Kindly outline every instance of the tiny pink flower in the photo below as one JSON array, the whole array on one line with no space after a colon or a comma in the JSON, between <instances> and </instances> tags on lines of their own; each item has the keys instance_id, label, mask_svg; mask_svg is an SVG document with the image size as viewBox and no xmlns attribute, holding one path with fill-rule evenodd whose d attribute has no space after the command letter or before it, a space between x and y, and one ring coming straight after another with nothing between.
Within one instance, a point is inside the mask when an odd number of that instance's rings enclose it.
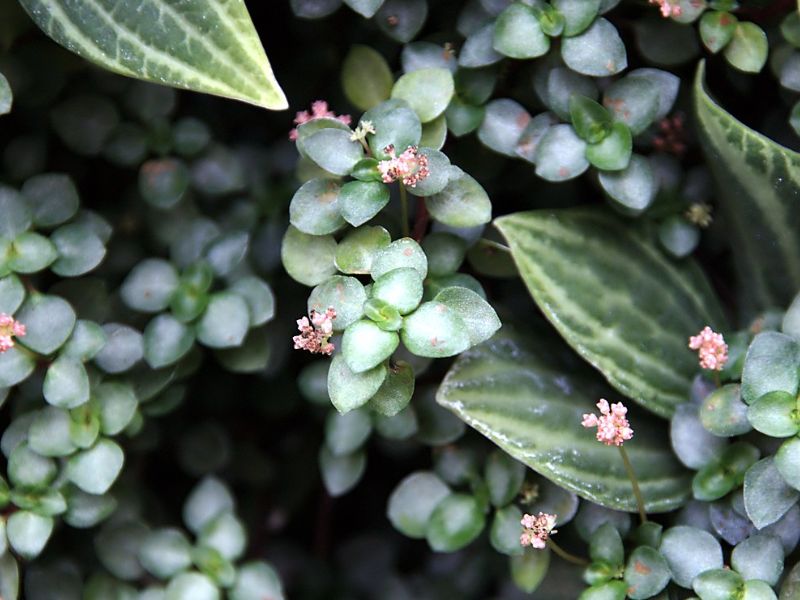
<instances>
[{"instance_id":1,"label":"tiny pink flower","mask_svg":"<svg viewBox=\"0 0 800 600\"><path fill-rule=\"evenodd\" d=\"M662 17L666 18L673 17L679 17L682 13L682 9L678 3L673 0L649 0L649 4L659 5Z\"/></svg>"},{"instance_id":2,"label":"tiny pink flower","mask_svg":"<svg viewBox=\"0 0 800 600\"><path fill-rule=\"evenodd\" d=\"M350 115L341 115L337 116L333 111L329 110L328 103L323 100L317 100L312 103L311 108L311 112L307 111L301 111L297 112L293 124L300 125L313 120L321 118L333 118L338 120L346 125L350 125L351 121ZM298 132L297 128L293 128L289 133L289 139L295 141L298 136Z\"/></svg>"},{"instance_id":3,"label":"tiny pink flower","mask_svg":"<svg viewBox=\"0 0 800 600\"><path fill-rule=\"evenodd\" d=\"M426 178L430 173L428 166L428 157L419 153L417 146L410 146L401 154L396 157L394 145L388 145L383 151L391 157L378 163L377 167L384 183L391 183L395 181L401 181L405 186L415 187L418 182Z\"/></svg>"},{"instance_id":4,"label":"tiny pink flower","mask_svg":"<svg viewBox=\"0 0 800 600\"><path fill-rule=\"evenodd\" d=\"M324 313L320 313L314 310L310 312L311 321L308 317L303 317L296 321L300 334L293 337L294 349L300 349L305 350L313 354L319 354L330 355L335 348L334 344L330 343L329 339L333 333L333 321L336 317L336 312L333 307L329 307Z\"/></svg>"},{"instance_id":5,"label":"tiny pink flower","mask_svg":"<svg viewBox=\"0 0 800 600\"><path fill-rule=\"evenodd\" d=\"M601 398L596 405L601 413L599 417L594 414L584 414L581 423L584 428L597 428L596 439L607 445L621 446L626 441L633 437L633 431L626 416L627 408L621 403L609 404L607 400Z\"/></svg>"},{"instance_id":6,"label":"tiny pink flower","mask_svg":"<svg viewBox=\"0 0 800 600\"><path fill-rule=\"evenodd\" d=\"M14 347L15 343L13 337L23 337L26 333L26 327L17 321L11 316L4 313L0 313L0 353L4 353Z\"/></svg>"},{"instance_id":7,"label":"tiny pink flower","mask_svg":"<svg viewBox=\"0 0 800 600\"><path fill-rule=\"evenodd\" d=\"M699 360L701 368L711 370L721 371L724 367L728 359L728 347L724 340L723 335L713 331L708 325L695 336L690 336L688 347L693 350L698 350Z\"/></svg>"},{"instance_id":8,"label":"tiny pink flower","mask_svg":"<svg viewBox=\"0 0 800 600\"><path fill-rule=\"evenodd\" d=\"M546 542L550 535L558 532L552 528L556 525L557 516L540 512L537 516L528 514L524 514L520 522L524 529L520 537L520 544L523 546L531 546L537 549L544 549L546 546Z\"/></svg>"}]
</instances>

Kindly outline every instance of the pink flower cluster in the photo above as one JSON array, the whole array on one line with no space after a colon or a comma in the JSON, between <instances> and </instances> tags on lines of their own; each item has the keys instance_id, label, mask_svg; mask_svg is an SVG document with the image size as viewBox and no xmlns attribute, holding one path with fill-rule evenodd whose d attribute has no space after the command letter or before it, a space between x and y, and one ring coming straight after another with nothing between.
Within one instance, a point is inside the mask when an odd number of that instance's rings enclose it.
<instances>
[{"instance_id":1,"label":"pink flower cluster","mask_svg":"<svg viewBox=\"0 0 800 600\"><path fill-rule=\"evenodd\" d=\"M682 10L680 6L676 4L672 4L671 0L649 0L650 4L659 5L661 13L664 18L675 17L682 15Z\"/></svg>"},{"instance_id":2,"label":"pink flower cluster","mask_svg":"<svg viewBox=\"0 0 800 600\"><path fill-rule=\"evenodd\" d=\"M333 332L333 321L336 317L336 312L333 307L329 307L324 313L320 313L314 310L310 312L311 321L307 316L297 320L297 323L300 334L293 337L294 345L294 349L299 349L306 350L313 354L321 354L330 355L335 348L334 344L330 343L329 340Z\"/></svg>"},{"instance_id":3,"label":"pink flower cluster","mask_svg":"<svg viewBox=\"0 0 800 600\"><path fill-rule=\"evenodd\" d=\"M601 398L596 405L602 415L598 417L594 414L583 414L582 426L586 428L597 427L596 439L607 445L621 446L625 440L630 440L633 436L633 431L626 417L627 409L622 403L609 404L607 400Z\"/></svg>"},{"instance_id":4,"label":"pink flower cluster","mask_svg":"<svg viewBox=\"0 0 800 600\"><path fill-rule=\"evenodd\" d=\"M23 337L26 333L26 327L17 321L11 316L4 313L0 313L0 353L3 353L14 347L15 343L13 337Z\"/></svg>"},{"instance_id":5,"label":"pink flower cluster","mask_svg":"<svg viewBox=\"0 0 800 600\"><path fill-rule=\"evenodd\" d=\"M316 100L311 105L311 112L307 111L303 111L297 112L293 124L300 125L313 120L321 118L333 118L338 120L346 125L350 125L351 121L351 116L345 114L337 116L333 111L329 110L328 103L323 100ZM293 128L289 133L289 139L295 141L298 136L298 132L297 128Z\"/></svg>"},{"instance_id":6,"label":"pink flower cluster","mask_svg":"<svg viewBox=\"0 0 800 600\"><path fill-rule=\"evenodd\" d=\"M537 549L544 549L546 546L546 542L550 535L558 532L554 528L558 516L539 512L538 516L535 517L529 514L524 514L520 522L524 529L520 537L520 542L522 546L531 546Z\"/></svg>"},{"instance_id":7,"label":"pink flower cluster","mask_svg":"<svg viewBox=\"0 0 800 600\"><path fill-rule=\"evenodd\" d=\"M418 182L426 178L430 174L427 155L419 154L417 146L410 146L398 156L395 155L395 149L392 144L383 149L385 153L390 155L390 159L384 160L378 163L377 167L385 184L400 180L407 187L415 187Z\"/></svg>"},{"instance_id":8,"label":"pink flower cluster","mask_svg":"<svg viewBox=\"0 0 800 600\"><path fill-rule=\"evenodd\" d=\"M699 361L701 368L711 370L721 371L728 360L728 347L722 334L716 333L709 327L707 326L695 336L690 336L688 345L690 349L698 351Z\"/></svg>"}]
</instances>

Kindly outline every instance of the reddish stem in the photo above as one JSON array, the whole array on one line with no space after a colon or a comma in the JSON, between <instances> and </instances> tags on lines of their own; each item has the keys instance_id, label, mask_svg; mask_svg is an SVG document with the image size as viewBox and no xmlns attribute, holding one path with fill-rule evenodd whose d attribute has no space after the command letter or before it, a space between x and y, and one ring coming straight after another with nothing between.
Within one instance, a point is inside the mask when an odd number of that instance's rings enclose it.
<instances>
[{"instance_id":1,"label":"reddish stem","mask_svg":"<svg viewBox=\"0 0 800 600\"><path fill-rule=\"evenodd\" d=\"M417 208L412 236L418 242L420 243L427 229L430 217L424 197L418 197Z\"/></svg>"}]
</instances>

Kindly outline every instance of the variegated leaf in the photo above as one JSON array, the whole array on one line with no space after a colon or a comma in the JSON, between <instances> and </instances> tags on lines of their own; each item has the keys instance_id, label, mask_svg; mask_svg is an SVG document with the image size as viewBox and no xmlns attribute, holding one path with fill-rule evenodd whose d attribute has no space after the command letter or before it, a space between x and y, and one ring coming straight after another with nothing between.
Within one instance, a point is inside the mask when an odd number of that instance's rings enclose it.
<instances>
[{"instance_id":1,"label":"variegated leaf","mask_svg":"<svg viewBox=\"0 0 800 600\"><path fill-rule=\"evenodd\" d=\"M514 457L559 485L585 498L610 508L629 511L636 510L635 498L617 448L606 446L596 440L594 431L581 427L582 413L597 412L594 405L601 396L613 400L612 392L599 376L578 359L551 331L509 333L507 326L499 335L461 355L450 369L437 394L437 401ZM629 413L635 437L625 445L637 476L648 512L663 512L677 508L690 497L690 476L674 458L664 428L651 417L633 410Z\"/></svg>"},{"instance_id":2,"label":"variegated leaf","mask_svg":"<svg viewBox=\"0 0 800 600\"><path fill-rule=\"evenodd\" d=\"M743 317L751 317L758 311L772 307L786 307L800 288L800 154L782 146L746 126L717 104L709 95L704 86L704 63L700 63L696 76L694 91L694 104L700 137L719 190L717 197L736 264Z\"/></svg>"},{"instance_id":3,"label":"variegated leaf","mask_svg":"<svg viewBox=\"0 0 800 600\"><path fill-rule=\"evenodd\" d=\"M605 376L611 385L646 408L668 418L677 405L686 402L691 380L698 370L697 356L687 349L688 338L707 324L717 328L725 322L717 299L701 272L691 260L676 262L666 257L636 226L600 209L570 209L566 210L521 212L496 219L495 224L508 241L512 255L531 294L544 313L571 346Z\"/></svg>"},{"instance_id":4,"label":"variegated leaf","mask_svg":"<svg viewBox=\"0 0 800 600\"><path fill-rule=\"evenodd\" d=\"M107 0L20 0L22 5L41 29L60 44L79 55L107 69L124 75L167 85L235 99L271 109L284 109L288 107L284 94L277 83L243 0L145 0L129 1Z\"/></svg>"}]
</instances>

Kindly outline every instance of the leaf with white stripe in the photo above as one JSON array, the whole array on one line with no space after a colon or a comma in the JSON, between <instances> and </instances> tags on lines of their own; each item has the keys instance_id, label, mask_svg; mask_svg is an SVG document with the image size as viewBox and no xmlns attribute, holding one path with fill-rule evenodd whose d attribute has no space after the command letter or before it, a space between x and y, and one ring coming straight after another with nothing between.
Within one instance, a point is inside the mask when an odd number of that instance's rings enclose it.
<instances>
[{"instance_id":1,"label":"leaf with white stripe","mask_svg":"<svg viewBox=\"0 0 800 600\"><path fill-rule=\"evenodd\" d=\"M704 86L705 64L701 62L697 72L694 89L694 102L699 134L710 166L720 192L717 196L720 209L725 219L725 235L729 239L738 275L738 288L741 296L743 317L751 317L762 309L787 306L800 288L800 169L800 154L782 146L746 126L717 104L709 95Z\"/></svg>"},{"instance_id":2,"label":"leaf with white stripe","mask_svg":"<svg viewBox=\"0 0 800 600\"><path fill-rule=\"evenodd\" d=\"M617 448L603 445L595 439L594 431L581 427L582 413L597 412L594 405L601 396L613 401L612 393L599 376L586 366L550 331L510 333L505 329L490 340L460 355L445 378L437 394L437 401L518 460L559 485L587 499L613 509L636 511L636 503ZM648 512L673 511L690 497L690 477L673 456L664 427L653 418L632 409L628 415L635 431L634 438L625 445L636 473Z\"/></svg>"},{"instance_id":3,"label":"leaf with white stripe","mask_svg":"<svg viewBox=\"0 0 800 600\"><path fill-rule=\"evenodd\" d=\"M725 321L716 297L701 272L691 260L677 262L667 258L641 230L604 210L580 208L567 210L522 212L496 219L495 224L507 240L521 275L536 303L570 345L605 376L611 385L646 408L664 417L670 417L676 406L687 400L691 381L698 370L697 356L687 349L688 338L707 324L718 330Z\"/></svg>"},{"instance_id":4,"label":"leaf with white stripe","mask_svg":"<svg viewBox=\"0 0 800 600\"><path fill-rule=\"evenodd\" d=\"M226 97L277 110L288 108L285 97L274 76L268 60L243 0L139 0L135 1L103 0L20 0L21 4L41 29L57 42L78 55L107 69L128 76L167 85Z\"/></svg>"}]
</instances>

